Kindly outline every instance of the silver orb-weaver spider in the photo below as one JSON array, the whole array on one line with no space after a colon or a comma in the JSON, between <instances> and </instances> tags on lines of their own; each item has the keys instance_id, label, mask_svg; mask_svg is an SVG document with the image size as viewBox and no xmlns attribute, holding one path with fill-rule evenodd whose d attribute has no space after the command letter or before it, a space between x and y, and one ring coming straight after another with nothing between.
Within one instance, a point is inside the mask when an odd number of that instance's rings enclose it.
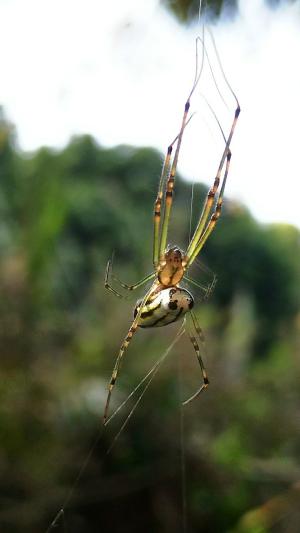
<instances>
[{"instance_id":1,"label":"silver orb-weaver spider","mask_svg":"<svg viewBox=\"0 0 300 533\"><path fill-rule=\"evenodd\" d=\"M189 335L197 356L202 373L203 383L198 391L190 398L183 403L187 404L194 399L208 386L209 382L202 359L197 337L203 343L203 333L192 310L194 303L194 299L191 293L180 285L181 280L186 280L198 286L197 282L188 277L186 273L199 254L216 225L221 213L224 193L231 159L230 145L240 111L239 101L228 83L221 65L219 62L224 79L233 95L236 102L236 107L228 137L224 137L225 145L213 184L209 190L197 225L186 251L182 251L179 247L167 245L170 216L172 208L174 187L178 161L184 130L192 116L189 117L190 101L201 75L203 64L203 56L200 73L198 73L198 61L197 46L200 41L207 57L203 41L198 37L196 41L196 72L192 89L185 104L183 116L179 133L172 143L168 147L160 178L158 192L154 204L153 266L155 271L134 285L130 286L118 280L119 284L127 290L134 290L154 278L153 283L142 299L137 302L134 311L134 319L122 344L119 351L108 387L108 393L104 411L103 423L106 425L111 395L117 378L123 356L133 336L139 327L144 328L165 326L180 319L187 313L191 314L193 326L195 333ZM109 283L111 264L110 260L107 265L105 277L105 287L116 295L121 296ZM176 145L175 153L172 159L172 152Z\"/></svg>"}]
</instances>

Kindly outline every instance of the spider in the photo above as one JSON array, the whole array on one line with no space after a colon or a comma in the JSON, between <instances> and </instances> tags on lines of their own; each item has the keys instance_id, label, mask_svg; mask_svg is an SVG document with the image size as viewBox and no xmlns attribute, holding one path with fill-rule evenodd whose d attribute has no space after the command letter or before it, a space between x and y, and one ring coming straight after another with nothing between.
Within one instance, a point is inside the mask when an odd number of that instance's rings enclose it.
<instances>
[{"instance_id":1,"label":"spider","mask_svg":"<svg viewBox=\"0 0 300 533\"><path fill-rule=\"evenodd\" d=\"M122 359L132 339L138 328L162 327L181 319L189 312L192 319L193 331L189 336L195 351L201 370L203 382L200 388L192 397L185 401L184 405L196 398L210 384L202 358L197 337L202 344L204 340L203 334L193 310L194 304L193 294L179 284L184 280L204 289L199 283L187 276L188 270L199 254L214 229L221 214L224 192L230 165L231 155L230 145L240 111L239 101L227 81L221 65L220 65L224 78L236 101L236 108L227 139L223 134L225 145L214 181L208 192L195 230L186 250L182 250L177 246L168 244L168 235L170 216L172 208L175 180L179 155L185 128L192 117L189 113L191 97L199 81L203 65L203 59L200 73L198 73L197 46L199 40L204 44L198 37L196 43L196 72L192 89L186 101L179 134L168 147L161 173L157 195L154 203L153 226L153 272L134 285L127 285L114 276L122 287L130 291L134 290L153 279L153 283L142 299L137 302L134 309L133 321L124 340L121 345L108 387L108 393L104 411L103 424L107 424L109 407L112 392L118 376ZM105 276L105 288L117 295L121 296L110 283L111 261L108 261ZM174 147L176 152L172 158Z\"/></svg>"}]
</instances>

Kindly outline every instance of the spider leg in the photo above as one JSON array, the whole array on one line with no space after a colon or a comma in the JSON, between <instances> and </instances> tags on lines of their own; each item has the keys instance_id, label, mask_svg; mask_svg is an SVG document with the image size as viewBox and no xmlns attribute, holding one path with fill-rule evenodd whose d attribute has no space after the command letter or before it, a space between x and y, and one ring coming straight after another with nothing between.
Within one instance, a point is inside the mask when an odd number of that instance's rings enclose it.
<instances>
[{"instance_id":1,"label":"spider leg","mask_svg":"<svg viewBox=\"0 0 300 533\"><path fill-rule=\"evenodd\" d=\"M202 358L200 349L199 344L195 335L190 330L188 333L191 342L194 348L200 366L203 379L203 383L197 392L191 396L191 397L184 401L182 405L186 405L191 402L199 396L201 392L207 388L209 384L209 382L205 367ZM199 338L202 349L204 352L205 344L205 340L203 332L194 313L191 310L190 314L192 319L193 324L193 328Z\"/></svg>"},{"instance_id":2,"label":"spider leg","mask_svg":"<svg viewBox=\"0 0 300 533\"><path fill-rule=\"evenodd\" d=\"M167 180L165 189L165 193L164 210L163 219L161 225L161 234L160 239L159 250L158 254L160 259L164 253L166 248L168 231L170 215L173 201L173 193L176 173L178 161L184 130L187 124L187 119L190 106L190 95L185 105L180 131L177 140L176 150L169 174Z\"/></svg>"},{"instance_id":3,"label":"spider leg","mask_svg":"<svg viewBox=\"0 0 300 533\"><path fill-rule=\"evenodd\" d=\"M146 302L151 294L153 290L153 285L146 294L141 302L139 309L136 315L120 348L111 377L108 387L108 393L105 406L103 420L103 424L106 425L111 395L116 381L118 376L119 371L123 356L127 349L133 336L136 332L138 328L138 324L143 308Z\"/></svg>"},{"instance_id":4,"label":"spider leg","mask_svg":"<svg viewBox=\"0 0 300 533\"><path fill-rule=\"evenodd\" d=\"M110 277L117 281L122 287L129 291L132 291L143 285L148 281L152 279L155 275L155 273L152 273L145 277L144 278L133 285L128 285L123 282L116 277L111 271L112 266L112 262L113 261L109 260L106 267L104 282L104 287L115 295L120 298L123 298L123 295L118 292L110 283L109 279Z\"/></svg>"},{"instance_id":5,"label":"spider leg","mask_svg":"<svg viewBox=\"0 0 300 533\"><path fill-rule=\"evenodd\" d=\"M214 273L214 276L212 282L207 285L203 285L186 275L185 274L183 280L185 280L192 284L203 291L204 293L204 299L208 299L208 298L214 289L215 285L216 285L217 279L216 275Z\"/></svg>"},{"instance_id":6,"label":"spider leg","mask_svg":"<svg viewBox=\"0 0 300 533\"><path fill-rule=\"evenodd\" d=\"M216 275L214 274L212 282L208 285L206 294L205 295L205 299L208 299L214 290L215 287L218 280Z\"/></svg>"},{"instance_id":7,"label":"spider leg","mask_svg":"<svg viewBox=\"0 0 300 533\"><path fill-rule=\"evenodd\" d=\"M160 178L158 191L156 199L154 205L154 224L153 247L153 264L156 269L160 258L160 240L161 218L161 212L163 204L163 197L165 186L166 180L169 173L171 161L171 157L174 145L178 140L180 136L180 132L168 147L163 166ZM192 114L187 122L186 120L185 126L187 126L193 116Z\"/></svg>"},{"instance_id":8,"label":"spider leg","mask_svg":"<svg viewBox=\"0 0 300 533\"><path fill-rule=\"evenodd\" d=\"M231 155L230 150L227 155L226 162L226 166L223 180L221 188L215 209L212 214L210 219L199 240L196 245L195 250L190 254L187 265L190 266L200 252L205 243L210 235L214 229L219 218L221 214L224 192L228 174L230 165Z\"/></svg>"},{"instance_id":9,"label":"spider leg","mask_svg":"<svg viewBox=\"0 0 300 533\"><path fill-rule=\"evenodd\" d=\"M163 195L164 184L169 171L171 157L173 146L177 139L177 137L169 146L165 158L161 174L157 196L154 205L154 224L153 247L153 262L155 269L159 260L160 238L161 211Z\"/></svg>"},{"instance_id":10,"label":"spider leg","mask_svg":"<svg viewBox=\"0 0 300 533\"><path fill-rule=\"evenodd\" d=\"M167 165L164 165L163 172L163 179L160 183L159 194L160 194L159 211L159 216L156 223L161 228L160 239L159 238L158 230L156 231L157 237L157 241L154 245L157 259L153 264L157 265L157 263L164 254L166 248L170 215L173 201L173 193L178 161L183 135L185 128L190 121L193 115L188 118L191 98L198 84L202 73L204 62L204 48L202 48L202 57L201 66L199 70L198 55L198 45L201 40L198 36L196 42L196 64L195 75L191 91L185 104L183 116L179 133L171 145L169 146L166 158ZM163 195L163 186L166 179L167 178L165 189L164 211L162 223L160 223L160 212ZM176 140L177 142L174 158L171 165L171 157L172 147ZM171 166L170 173L169 171L170 165Z\"/></svg>"},{"instance_id":11,"label":"spider leg","mask_svg":"<svg viewBox=\"0 0 300 533\"><path fill-rule=\"evenodd\" d=\"M237 100L237 105L234 116L229 135L227 139L214 182L207 195L200 218L192 238L187 249L188 265L191 264L198 254L206 239L196 254L195 251L198 247L203 235L206 231L205 226L214 203L215 198L220 184L222 172L226 160L226 167L220 193L216 211L220 212L220 207L218 207L220 200L222 201L226 183L231 157L230 145L238 118L240 113L240 106ZM217 218L219 218L219 214Z\"/></svg>"}]
</instances>

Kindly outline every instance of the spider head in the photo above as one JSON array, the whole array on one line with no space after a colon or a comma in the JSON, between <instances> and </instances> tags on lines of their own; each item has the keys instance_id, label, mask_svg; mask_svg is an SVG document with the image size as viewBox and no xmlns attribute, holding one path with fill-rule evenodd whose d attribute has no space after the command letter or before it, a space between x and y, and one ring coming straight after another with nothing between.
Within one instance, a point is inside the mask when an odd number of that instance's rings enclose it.
<instances>
[{"instance_id":1,"label":"spider head","mask_svg":"<svg viewBox=\"0 0 300 533\"><path fill-rule=\"evenodd\" d=\"M174 247L168 247L165 253L165 259L167 263L181 264L183 256L183 252L176 246L172 246Z\"/></svg>"}]
</instances>

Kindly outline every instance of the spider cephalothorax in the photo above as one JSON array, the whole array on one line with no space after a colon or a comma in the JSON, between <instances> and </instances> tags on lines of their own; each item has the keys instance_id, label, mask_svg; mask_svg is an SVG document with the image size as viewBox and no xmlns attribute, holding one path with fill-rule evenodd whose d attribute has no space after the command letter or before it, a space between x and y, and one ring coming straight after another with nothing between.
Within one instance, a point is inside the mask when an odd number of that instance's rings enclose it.
<instances>
[{"instance_id":1,"label":"spider cephalothorax","mask_svg":"<svg viewBox=\"0 0 300 533\"><path fill-rule=\"evenodd\" d=\"M158 271L158 280L164 287L168 287L176 285L180 282L183 277L184 273L185 266L187 262L184 253L176 246L167 249L163 257L159 262Z\"/></svg>"}]
</instances>

